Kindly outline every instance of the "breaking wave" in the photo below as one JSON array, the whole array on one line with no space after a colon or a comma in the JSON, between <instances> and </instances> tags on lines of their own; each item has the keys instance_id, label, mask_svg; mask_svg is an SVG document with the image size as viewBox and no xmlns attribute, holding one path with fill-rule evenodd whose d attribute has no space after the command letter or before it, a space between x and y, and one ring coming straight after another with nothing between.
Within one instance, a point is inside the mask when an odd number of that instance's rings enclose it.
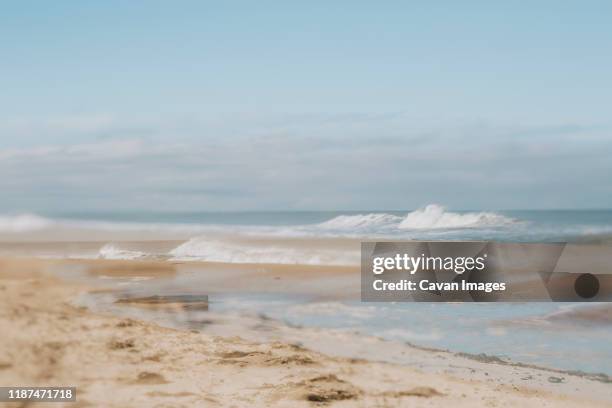
<instances>
[{"instance_id":1,"label":"breaking wave","mask_svg":"<svg viewBox=\"0 0 612 408\"><path fill-rule=\"evenodd\" d=\"M360 261L360 255L358 250L353 251L274 245L267 243L254 243L244 244L227 241L210 240L200 236L189 240L171 251L172 260L183 261L201 261L227 263L240 263L275 264L326 265L358 265Z\"/></svg>"},{"instance_id":2,"label":"breaking wave","mask_svg":"<svg viewBox=\"0 0 612 408\"><path fill-rule=\"evenodd\" d=\"M475 228L503 226L516 223L517 220L498 214L490 212L479 212L457 213L448 211L442 206L435 204L430 204L423 208L408 213L405 217L384 213L376 213L353 215L341 215L319 224L319 228L327 230L351 230L362 231L366 230L386 232L393 230L413 230Z\"/></svg>"},{"instance_id":3,"label":"breaking wave","mask_svg":"<svg viewBox=\"0 0 612 408\"><path fill-rule=\"evenodd\" d=\"M97 258L101 259L122 260L128 260L141 259L149 256L149 254L139 251L135 251L131 250L123 249L114 244L106 244L99 250Z\"/></svg>"},{"instance_id":4,"label":"breaking wave","mask_svg":"<svg viewBox=\"0 0 612 408\"><path fill-rule=\"evenodd\" d=\"M414 211L408 214L398 226L401 229L440 229L471 228L500 226L512 224L517 222L516 220L502 215L490 212L481 212L457 213L446 211L444 207L436 204L430 204L423 208Z\"/></svg>"},{"instance_id":5,"label":"breaking wave","mask_svg":"<svg viewBox=\"0 0 612 408\"><path fill-rule=\"evenodd\" d=\"M390 214L382 213L369 213L371 214L348 215L341 215L317 225L324 229L336 229L340 230L355 229L373 229L379 227L391 227L398 224L402 219L402 217Z\"/></svg>"}]
</instances>

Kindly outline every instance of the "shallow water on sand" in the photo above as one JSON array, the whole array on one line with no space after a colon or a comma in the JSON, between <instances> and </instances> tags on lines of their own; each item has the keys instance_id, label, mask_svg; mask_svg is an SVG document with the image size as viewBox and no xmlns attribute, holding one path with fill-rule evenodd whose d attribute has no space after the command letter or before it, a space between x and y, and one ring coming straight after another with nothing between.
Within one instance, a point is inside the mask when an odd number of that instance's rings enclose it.
<instances>
[{"instance_id":1,"label":"shallow water on sand","mask_svg":"<svg viewBox=\"0 0 612 408\"><path fill-rule=\"evenodd\" d=\"M340 331L404 342L419 346L473 354L485 354L516 362L564 370L573 370L611 375L612 347L609 341L612 336L612 306L605 304L511 303L505 304L451 303L362 303L358 301L318 301L308 295L272 293L213 293L208 296L208 307L192 308L191 299L201 301L206 294L193 290L170 284L165 286L143 279L115 279L117 291L94 294L81 299L81 303L95 309L154 321L173 327L198 330L215 335L231 335L238 334L263 341L282 334L282 330L276 330L279 325ZM143 296L146 300L146 308L141 301L117 301L126 297ZM238 333L228 330L232 318L235 331L236 321L241 321ZM162 301L151 306L148 297L152 294ZM183 306L175 300L180 296L188 299ZM169 304L164 304L164 297L175 299Z\"/></svg>"},{"instance_id":2,"label":"shallow water on sand","mask_svg":"<svg viewBox=\"0 0 612 408\"><path fill-rule=\"evenodd\" d=\"M592 373L604 373L611 376L612 346L609 340L612 335L612 325L608 317L612 314L612 307L608 306L600 312L608 315L607 321L582 320L577 318L557 318L573 308L597 308L603 305L586 305L543 303L517 304L498 304L386 303L366 304L358 302L311 302L265 296L250 296L238 295L214 298L210 309L214 311L234 311L257 312L292 325L348 330L392 340L405 341L416 345L474 354L484 353L518 362L568 370L580 370Z\"/></svg>"}]
</instances>

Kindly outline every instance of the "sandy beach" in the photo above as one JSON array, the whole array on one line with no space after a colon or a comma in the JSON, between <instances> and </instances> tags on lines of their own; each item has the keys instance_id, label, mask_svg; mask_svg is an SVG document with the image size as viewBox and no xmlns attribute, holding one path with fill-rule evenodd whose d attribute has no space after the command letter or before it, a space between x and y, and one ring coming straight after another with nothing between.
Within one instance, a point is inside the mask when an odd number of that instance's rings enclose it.
<instances>
[{"instance_id":1,"label":"sandy beach","mask_svg":"<svg viewBox=\"0 0 612 408\"><path fill-rule=\"evenodd\" d=\"M582 407L612 407L612 123L609 110L612 100L612 1L538 2L359 2L61 1L3 2L0 17L0 196L0 407L202 408Z\"/></svg>"},{"instance_id":2,"label":"sandy beach","mask_svg":"<svg viewBox=\"0 0 612 408\"><path fill-rule=\"evenodd\" d=\"M78 304L77 299L84 294L104 290L83 280L62 278L56 273L60 269L79 265L95 275L140 276L145 273L156 279L173 274L177 265L132 261L60 261L2 258L0 268L0 381L2 385L77 386L77 402L69 406L105 406L128 407L152 406L295 407L303 406L374 407L419 406L495 407L512 406L535 407L612 406L609 378L509 364L490 358L427 349L344 333L341 338L325 331L286 327L285 341L250 338L246 330L241 337L240 322L236 322L234 335L213 336L194 330L179 330L147 321L99 312ZM265 276L280 282L290 274L282 269L259 268L259 286L266 286ZM336 274L351 274L340 267ZM216 290L224 288L219 277ZM293 274L292 279L299 281L300 275Z\"/></svg>"}]
</instances>

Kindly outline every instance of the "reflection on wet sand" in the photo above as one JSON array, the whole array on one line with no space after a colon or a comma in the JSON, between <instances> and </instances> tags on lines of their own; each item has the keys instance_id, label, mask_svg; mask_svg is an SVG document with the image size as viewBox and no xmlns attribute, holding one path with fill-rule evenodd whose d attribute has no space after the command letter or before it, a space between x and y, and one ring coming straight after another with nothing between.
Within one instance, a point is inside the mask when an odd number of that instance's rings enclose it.
<instances>
[{"instance_id":1,"label":"reflection on wet sand","mask_svg":"<svg viewBox=\"0 0 612 408\"><path fill-rule=\"evenodd\" d=\"M122 304L126 304L155 309L172 309L188 311L193 310L204 311L208 310L209 303L207 295L191 295L158 295L142 297L133 297L129 296L120 298L115 303Z\"/></svg>"}]
</instances>

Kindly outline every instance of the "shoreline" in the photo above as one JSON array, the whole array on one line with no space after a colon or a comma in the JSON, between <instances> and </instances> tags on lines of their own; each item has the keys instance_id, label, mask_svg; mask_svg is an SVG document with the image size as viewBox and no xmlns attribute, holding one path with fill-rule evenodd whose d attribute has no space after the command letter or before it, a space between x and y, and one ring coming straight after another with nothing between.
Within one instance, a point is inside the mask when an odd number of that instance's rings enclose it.
<instances>
[{"instance_id":1,"label":"shoreline","mask_svg":"<svg viewBox=\"0 0 612 408\"><path fill-rule=\"evenodd\" d=\"M80 294L97 289L82 282L68 281L48 272L49 266L59 263L36 260L0 259L1 327L3 334L0 349L4 351L0 365L0 383L8 385L77 385L77 403L70 406L104 405L109 406L131 406L169 404L176 406L198 404L223 406L239 403L254 406L313 406L319 404L338 406L410 406L419 401L435 406L457 406L494 405L500 402L520 406L540 406L545 403L557 406L605 406L610 403L609 384L569 374L557 384L549 380L541 385L535 380L547 381L550 372L531 367L521 367L477 361L443 352L435 352L344 333L340 339L324 330L287 328L297 341L256 341L235 336L214 336L190 331L166 328L151 322L99 313L74 305L74 301ZM435 372L416 363L410 364L358 359L334 355L340 341L341 349L372 348L372 341L384 346L376 351L383 361L382 348L392 357L410 351L407 357L439 367ZM128 270L135 265L117 262ZM242 332L238 321L237 333Z\"/></svg>"}]
</instances>

